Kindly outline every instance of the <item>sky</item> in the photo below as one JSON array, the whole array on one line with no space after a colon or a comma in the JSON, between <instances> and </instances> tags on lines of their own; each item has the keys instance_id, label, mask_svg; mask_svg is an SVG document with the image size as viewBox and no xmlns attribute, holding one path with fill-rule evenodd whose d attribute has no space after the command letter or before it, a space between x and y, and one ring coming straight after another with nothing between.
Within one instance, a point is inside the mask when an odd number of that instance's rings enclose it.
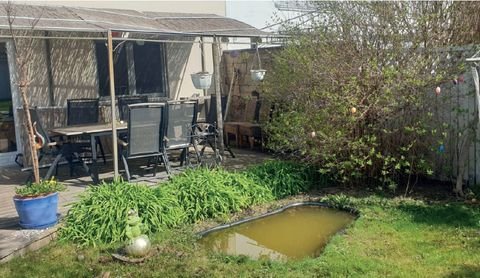
<instances>
[{"instance_id":1,"label":"sky","mask_svg":"<svg viewBox=\"0 0 480 278\"><path fill-rule=\"evenodd\" d=\"M255 27L260 29L266 26L271 24L273 22L272 18L277 10L274 5L274 2L271 0L255 1L249 1L227 0L226 11L226 16L245 22Z\"/></svg>"}]
</instances>

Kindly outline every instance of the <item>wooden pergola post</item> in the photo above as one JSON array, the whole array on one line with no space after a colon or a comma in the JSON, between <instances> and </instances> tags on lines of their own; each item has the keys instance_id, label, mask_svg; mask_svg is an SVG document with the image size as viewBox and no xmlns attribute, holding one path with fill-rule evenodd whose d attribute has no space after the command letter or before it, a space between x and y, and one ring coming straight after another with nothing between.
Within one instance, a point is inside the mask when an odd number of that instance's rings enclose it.
<instances>
[{"instance_id":1,"label":"wooden pergola post","mask_svg":"<svg viewBox=\"0 0 480 278\"><path fill-rule=\"evenodd\" d=\"M221 101L220 68L220 39L214 36L213 39L212 49L214 69L215 94L216 96L217 127L219 139L218 140L220 153L223 157L224 153L224 149L223 126L222 105Z\"/></svg>"},{"instance_id":2,"label":"wooden pergola post","mask_svg":"<svg viewBox=\"0 0 480 278\"><path fill-rule=\"evenodd\" d=\"M206 71L205 55L204 38L205 37L200 37L200 41L201 57L201 64L202 72L206 72L207 70ZM207 90L205 89L203 89L203 96L207 96Z\"/></svg>"},{"instance_id":3,"label":"wooden pergola post","mask_svg":"<svg viewBox=\"0 0 480 278\"><path fill-rule=\"evenodd\" d=\"M116 128L115 97L114 69L113 58L113 48L112 31L109 29L107 33L108 55L109 74L110 88L111 110L111 115L112 137L112 143L114 171L114 180L117 180L119 175L118 160L117 136Z\"/></svg>"}]
</instances>

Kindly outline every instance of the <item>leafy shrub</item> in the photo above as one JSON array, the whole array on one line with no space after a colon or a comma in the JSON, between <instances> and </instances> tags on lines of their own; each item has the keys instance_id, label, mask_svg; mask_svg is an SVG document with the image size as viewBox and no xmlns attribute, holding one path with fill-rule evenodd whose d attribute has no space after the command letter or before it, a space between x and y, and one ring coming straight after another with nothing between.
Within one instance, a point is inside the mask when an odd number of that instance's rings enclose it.
<instances>
[{"instance_id":1,"label":"leafy shrub","mask_svg":"<svg viewBox=\"0 0 480 278\"><path fill-rule=\"evenodd\" d=\"M25 186L21 187L17 187L15 190L17 198L30 198L43 196L48 195L52 193L61 191L65 190L65 186L63 184L59 183L53 178L49 180L43 180L39 183L30 183Z\"/></svg>"},{"instance_id":2,"label":"leafy shrub","mask_svg":"<svg viewBox=\"0 0 480 278\"><path fill-rule=\"evenodd\" d=\"M132 209L136 210L141 218L146 227L147 233L153 233L161 230L165 227L171 227L184 221L184 213L176 198L173 195L160 192L153 194L153 190L143 185L136 185L121 181L111 183L87 188L86 192L82 195L79 201L73 205L65 219L65 224L60 231L60 238L73 241L83 245L87 245L106 244L120 242L126 240L125 230L126 226L128 211Z\"/></svg>"},{"instance_id":3,"label":"leafy shrub","mask_svg":"<svg viewBox=\"0 0 480 278\"><path fill-rule=\"evenodd\" d=\"M274 56L269 74L264 83L264 98L276 105L271 119L266 125L265 130L269 139L267 147L277 152L287 153L298 159L314 162L322 172L328 174L338 183L363 186L370 183L394 190L399 183L416 175L433 175L433 164L443 158L438 157L447 149L447 153L456 148L454 143L451 147L447 139L471 129L466 122L464 128L454 127L442 115L449 110L461 118L467 113L464 106L453 105L461 90L454 86L465 80L458 74L465 73L465 58L475 53L476 49L464 47L462 52L438 51L424 45L468 45L464 40L480 41L478 36L474 38L460 34L468 32L463 21L449 21L449 28L444 27L445 22L436 18L448 14L454 18L464 18L464 13L470 13L473 8L465 6L438 7L434 3L428 4L413 2L400 6L376 2L338 1L312 1L314 7L320 16L310 22L313 27L303 32L295 22L285 24L285 33L291 32L291 39ZM402 28L401 36L396 29L370 28L380 24ZM416 32L427 26L443 34L432 32ZM442 92L434 90L437 85ZM379 49L378 45L389 46ZM420 13L417 4L422 6Z\"/></svg>"},{"instance_id":4,"label":"leafy shrub","mask_svg":"<svg viewBox=\"0 0 480 278\"><path fill-rule=\"evenodd\" d=\"M274 196L278 199L304 192L312 188L319 180L320 176L314 168L310 166L296 162L275 160L276 161L268 161L262 164L254 166L246 170L246 174L253 179L259 184L264 184L265 187L269 188Z\"/></svg>"},{"instance_id":5,"label":"leafy shrub","mask_svg":"<svg viewBox=\"0 0 480 278\"><path fill-rule=\"evenodd\" d=\"M197 169L195 170L190 170L172 178L168 183L159 186L155 191L158 194L171 194L176 197L178 201L182 206L186 214L188 221L193 222L203 219L221 216L232 212L236 212L250 205L264 202L274 199L268 189L239 173L231 173L221 169L207 170L209 169Z\"/></svg>"},{"instance_id":6,"label":"leafy shrub","mask_svg":"<svg viewBox=\"0 0 480 278\"><path fill-rule=\"evenodd\" d=\"M343 194L339 194L337 195L330 195L323 197L322 197L320 201L325 203L329 205L334 208L341 209L351 208L354 207L355 203L354 202L350 197Z\"/></svg>"},{"instance_id":7,"label":"leafy shrub","mask_svg":"<svg viewBox=\"0 0 480 278\"><path fill-rule=\"evenodd\" d=\"M233 173L222 170L219 172L223 172L222 177L226 185L234 187L242 193L242 195L246 196L247 198L248 205L252 205L264 203L275 199L273 194L270 189L264 186L264 184L260 183L253 179L245 173Z\"/></svg>"}]
</instances>

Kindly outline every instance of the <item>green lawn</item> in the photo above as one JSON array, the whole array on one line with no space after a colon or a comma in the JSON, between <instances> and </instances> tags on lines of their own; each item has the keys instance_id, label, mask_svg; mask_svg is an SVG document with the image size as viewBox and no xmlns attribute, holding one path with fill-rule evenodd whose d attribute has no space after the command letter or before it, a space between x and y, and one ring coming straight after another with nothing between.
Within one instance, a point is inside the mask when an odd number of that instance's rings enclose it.
<instances>
[{"instance_id":1,"label":"green lawn","mask_svg":"<svg viewBox=\"0 0 480 278\"><path fill-rule=\"evenodd\" d=\"M157 235L156 241L160 253L142 265L127 265L112 261L108 249L96 248L78 248L72 244L53 243L40 251L31 253L23 258L18 258L0 267L0 277L93 277L109 271L112 277L240 277L480 277L480 206L461 203L448 203L440 202L433 204L409 199L374 197L352 198L353 206L359 209L361 216L344 234L335 236L320 257L284 263L267 261L255 261L239 256L229 256L207 253L195 244L194 232L202 223L192 226L186 226ZM275 206L278 202L269 205Z\"/></svg>"}]
</instances>

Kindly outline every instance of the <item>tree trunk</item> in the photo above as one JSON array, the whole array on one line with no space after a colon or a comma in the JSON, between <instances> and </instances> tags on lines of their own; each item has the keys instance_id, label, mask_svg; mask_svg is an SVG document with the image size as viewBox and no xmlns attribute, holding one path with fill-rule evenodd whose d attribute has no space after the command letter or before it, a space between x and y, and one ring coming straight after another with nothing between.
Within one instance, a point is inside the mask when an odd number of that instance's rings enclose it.
<instances>
[{"instance_id":1,"label":"tree trunk","mask_svg":"<svg viewBox=\"0 0 480 278\"><path fill-rule=\"evenodd\" d=\"M32 168L35 183L39 183L40 181L39 164L36 146L35 137L35 133L29 109L29 103L27 98L27 94L28 86L23 83L22 80L24 78L22 73L20 73L21 79L19 88L22 101L22 105L24 112L24 124L26 128L27 132L28 140L28 149L29 149Z\"/></svg>"},{"instance_id":2,"label":"tree trunk","mask_svg":"<svg viewBox=\"0 0 480 278\"><path fill-rule=\"evenodd\" d=\"M35 51L35 46L33 38L22 43L23 52L19 53L17 46L16 34L13 27L13 23L15 19L15 8L10 0L3 7L6 13L9 30L15 54L15 60L17 68L17 77L18 75L17 84L19 89L22 102L22 106L24 111L24 124L28 138L28 151L30 154L31 163L35 184L40 182L39 164L37 152L35 127L32 121L29 109L30 105L27 96L29 86L31 82L30 65L31 60L34 56ZM30 30L26 30L27 35L34 30L36 25L40 19L40 16L31 21L30 22L31 26Z\"/></svg>"},{"instance_id":3,"label":"tree trunk","mask_svg":"<svg viewBox=\"0 0 480 278\"><path fill-rule=\"evenodd\" d=\"M475 132L475 128L476 128L480 119L476 116L469 124L462 141L458 162L458 171L456 179L456 183L453 190L459 197L464 197L463 186L463 178L465 171L466 161L468 158L469 149L474 137Z\"/></svg>"}]
</instances>

